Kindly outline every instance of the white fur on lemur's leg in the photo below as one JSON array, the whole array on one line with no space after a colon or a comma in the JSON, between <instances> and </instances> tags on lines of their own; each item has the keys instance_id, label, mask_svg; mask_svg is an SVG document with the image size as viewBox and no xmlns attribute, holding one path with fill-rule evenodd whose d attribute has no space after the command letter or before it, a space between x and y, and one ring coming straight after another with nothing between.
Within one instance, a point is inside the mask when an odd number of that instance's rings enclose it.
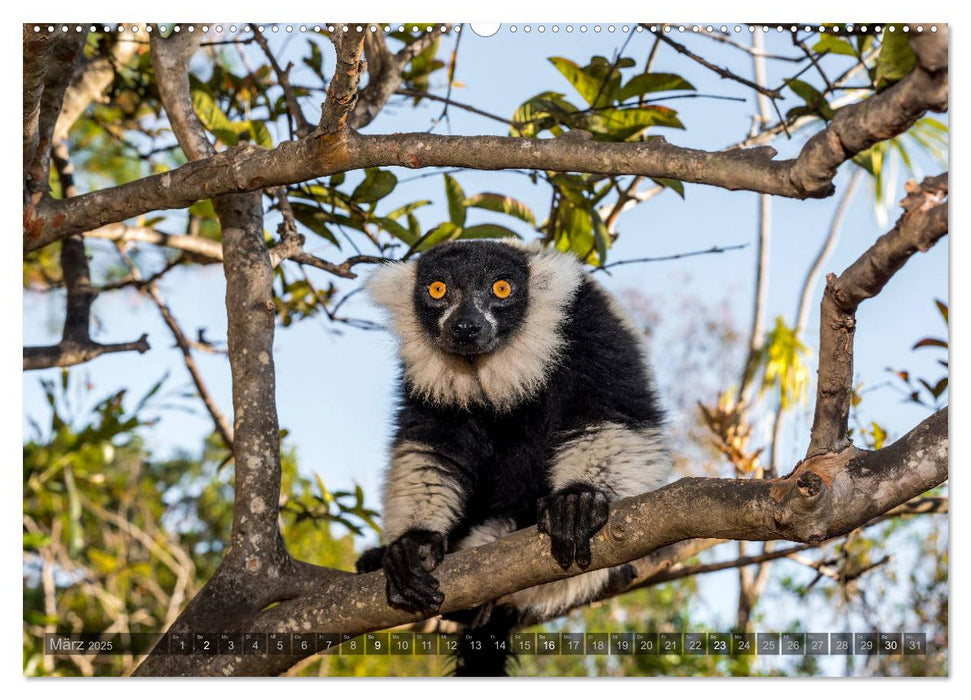
<instances>
[{"instance_id":1,"label":"white fur on lemur's leg","mask_svg":"<svg viewBox=\"0 0 971 700\"><path fill-rule=\"evenodd\" d=\"M466 495L461 487L449 474L447 466L430 446L408 441L397 444L392 451L391 465L386 478L383 498L384 504L384 533L387 541L392 542L410 529L428 530L446 535L458 520L465 504Z\"/></svg>"},{"instance_id":2,"label":"white fur on lemur's leg","mask_svg":"<svg viewBox=\"0 0 971 700\"><path fill-rule=\"evenodd\" d=\"M577 484L586 485L605 494L610 501L655 490L663 484L671 469L671 458L660 430L654 427L634 428L611 422L602 422L590 426L558 447L554 455L549 479L554 490Z\"/></svg>"}]
</instances>

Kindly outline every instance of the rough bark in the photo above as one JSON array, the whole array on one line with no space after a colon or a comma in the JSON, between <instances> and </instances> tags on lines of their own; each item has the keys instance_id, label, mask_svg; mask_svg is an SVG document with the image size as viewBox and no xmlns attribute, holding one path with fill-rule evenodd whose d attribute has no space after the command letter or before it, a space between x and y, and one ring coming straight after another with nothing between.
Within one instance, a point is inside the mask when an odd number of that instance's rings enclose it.
<instances>
[{"instance_id":1,"label":"rough bark","mask_svg":"<svg viewBox=\"0 0 971 700\"><path fill-rule=\"evenodd\" d=\"M948 176L944 174L927 178L919 185L913 182L908 183L908 194L902 202L904 211L892 230L885 234L839 276L829 274L821 305L819 357L816 404L807 457L842 450L850 444L847 434L853 383L853 341L856 325L855 311L861 302L878 294L896 271L900 269L915 252L929 250L948 230L948 208L946 203Z\"/></svg>"}]
</instances>

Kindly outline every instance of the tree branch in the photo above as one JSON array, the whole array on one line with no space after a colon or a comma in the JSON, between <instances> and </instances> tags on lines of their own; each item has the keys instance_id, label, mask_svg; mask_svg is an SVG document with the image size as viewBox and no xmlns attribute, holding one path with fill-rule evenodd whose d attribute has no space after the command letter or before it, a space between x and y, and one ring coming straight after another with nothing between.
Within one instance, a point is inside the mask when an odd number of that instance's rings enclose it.
<instances>
[{"instance_id":1,"label":"tree branch","mask_svg":"<svg viewBox=\"0 0 971 700\"><path fill-rule=\"evenodd\" d=\"M29 252L78 231L85 231L159 209L183 208L203 198L294 183L345 171L376 166L429 167L460 167L484 170L519 168L571 172L642 175L798 198L824 197L833 193L832 179L839 164L879 141L907 130L927 109L946 109L947 69L929 70L920 65L900 82L865 101L843 107L825 129L812 137L796 160L774 161L775 150L767 147L710 152L676 146L657 139L640 143L608 143L554 139L535 140L492 136L469 137L422 134L360 135L348 130L324 133L347 117L351 84L359 77L351 63L362 40L347 39L341 47L344 67L331 86L326 126L304 140L284 142L272 150L245 144L166 172L64 201L45 199L25 215L24 250ZM921 54L935 62L943 46L923 45ZM925 36L920 41L946 41L946 32Z\"/></svg>"},{"instance_id":2,"label":"tree branch","mask_svg":"<svg viewBox=\"0 0 971 700\"><path fill-rule=\"evenodd\" d=\"M336 29L331 38L336 48L337 59L334 74L328 87L326 99L323 105L318 130L323 133L331 134L346 131L348 116L353 113L357 102L357 88L365 65L361 58L366 32L357 30L353 23L348 23L346 32Z\"/></svg>"},{"instance_id":3,"label":"tree branch","mask_svg":"<svg viewBox=\"0 0 971 700\"><path fill-rule=\"evenodd\" d=\"M850 444L847 434L853 379L853 339L856 325L855 312L861 302L876 295L915 252L929 250L948 230L948 210L946 202L948 177L945 173L934 177L928 177L919 185L912 181L907 183L908 194L901 203L904 211L892 230L885 234L838 277L830 273L821 304L819 358L816 405L807 457L843 450Z\"/></svg>"},{"instance_id":4,"label":"tree branch","mask_svg":"<svg viewBox=\"0 0 971 700\"><path fill-rule=\"evenodd\" d=\"M679 541L701 538L760 540L782 539L816 544L848 532L946 481L948 474L947 408L935 413L889 447L872 453L853 449L801 462L787 478L765 480L685 478L662 489L616 503L607 524L592 542L593 569L620 565ZM444 613L472 608L513 592L575 574L563 572L549 555L549 540L532 526L485 546L448 555L435 573L445 594ZM323 630L356 634L415 621L419 617L386 607L383 574L378 572L359 576L317 576L316 590L240 620L239 629L287 632ZM280 673L300 659L300 655L222 657L150 656L138 673L201 675L270 675ZM704 514L696 518L684 518L686 511Z\"/></svg>"},{"instance_id":5,"label":"tree branch","mask_svg":"<svg viewBox=\"0 0 971 700\"><path fill-rule=\"evenodd\" d=\"M397 92L402 80L402 74L408 63L442 35L438 32L430 32L423 34L394 54L388 49L384 36L381 32L368 32L365 37L364 52L367 59L368 83L360 92L349 121L351 128L360 129L371 123L393 94ZM431 99L443 99L427 94L422 96Z\"/></svg>"},{"instance_id":6,"label":"tree branch","mask_svg":"<svg viewBox=\"0 0 971 700\"><path fill-rule=\"evenodd\" d=\"M22 28L23 45L23 176L26 190L32 190L33 186L27 182L31 177L29 170L34 161L40 139L39 124L44 83L47 67L59 37L49 33L35 33L30 25L24 24Z\"/></svg>"},{"instance_id":7,"label":"tree branch","mask_svg":"<svg viewBox=\"0 0 971 700\"><path fill-rule=\"evenodd\" d=\"M48 189L51 151L54 142L53 136L66 90L74 74L77 65L82 55L87 31L63 33L57 38L46 69L37 127L37 149L34 155L34 161L30 168L30 182L27 188L40 193L47 193Z\"/></svg>"},{"instance_id":8,"label":"tree branch","mask_svg":"<svg viewBox=\"0 0 971 700\"><path fill-rule=\"evenodd\" d=\"M90 338L90 311L97 294L90 281L90 274L83 235L73 235L61 241L60 262L66 294L66 312L61 341L54 346L27 347L23 348L23 370L43 369L58 366L69 366L86 362L104 354L136 350L141 354L149 350L147 335L143 334L137 341L113 344L99 344ZM69 160L66 147L61 142L52 149L54 163L64 197L69 198L77 195L73 177L73 167Z\"/></svg>"}]
</instances>

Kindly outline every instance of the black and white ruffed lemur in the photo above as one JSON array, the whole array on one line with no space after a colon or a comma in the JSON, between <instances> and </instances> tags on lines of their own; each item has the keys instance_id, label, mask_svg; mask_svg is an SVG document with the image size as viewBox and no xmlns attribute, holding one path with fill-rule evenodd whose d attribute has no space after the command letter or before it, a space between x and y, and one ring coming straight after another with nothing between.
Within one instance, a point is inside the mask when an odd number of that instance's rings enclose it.
<instances>
[{"instance_id":1,"label":"black and white ruffed lemur","mask_svg":"<svg viewBox=\"0 0 971 700\"><path fill-rule=\"evenodd\" d=\"M575 562L581 570L591 565L590 539L605 525L609 502L653 490L665 481L672 464L661 429L663 417L636 329L630 324L616 302L587 274L576 257L540 246L492 241L458 241L437 246L414 260L386 265L374 271L366 286L372 300L387 310L402 364L400 403L383 496L385 546L366 552L357 563L360 573L384 568L388 604L401 609L433 615L445 599L432 572L447 552L480 546L532 524L551 538L551 554L565 571ZM505 675L509 644L498 650L488 638L506 640L525 612L547 617L593 598L613 576L627 573L620 568L594 571L520 591L495 601L488 614L470 610L465 618L484 639L478 651L461 644L456 663L456 675Z\"/></svg>"}]
</instances>

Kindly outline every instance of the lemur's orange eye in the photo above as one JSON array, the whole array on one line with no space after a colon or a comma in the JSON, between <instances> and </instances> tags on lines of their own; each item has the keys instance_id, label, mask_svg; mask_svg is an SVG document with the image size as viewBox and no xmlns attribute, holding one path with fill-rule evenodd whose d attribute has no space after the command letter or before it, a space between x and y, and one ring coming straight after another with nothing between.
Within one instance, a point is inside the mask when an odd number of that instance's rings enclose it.
<instances>
[{"instance_id":1,"label":"lemur's orange eye","mask_svg":"<svg viewBox=\"0 0 971 700\"><path fill-rule=\"evenodd\" d=\"M498 280L493 285L492 289L495 296L501 299L507 298L511 293L512 289L508 281L504 280Z\"/></svg>"},{"instance_id":2,"label":"lemur's orange eye","mask_svg":"<svg viewBox=\"0 0 971 700\"><path fill-rule=\"evenodd\" d=\"M437 300L442 298L445 294L447 290L446 284L440 281L435 281L429 286L428 291L429 294L432 298Z\"/></svg>"}]
</instances>

